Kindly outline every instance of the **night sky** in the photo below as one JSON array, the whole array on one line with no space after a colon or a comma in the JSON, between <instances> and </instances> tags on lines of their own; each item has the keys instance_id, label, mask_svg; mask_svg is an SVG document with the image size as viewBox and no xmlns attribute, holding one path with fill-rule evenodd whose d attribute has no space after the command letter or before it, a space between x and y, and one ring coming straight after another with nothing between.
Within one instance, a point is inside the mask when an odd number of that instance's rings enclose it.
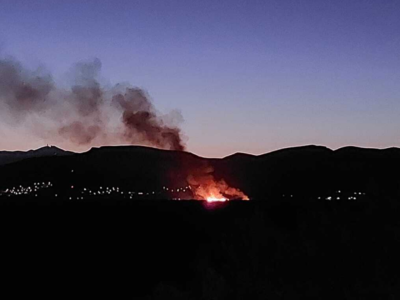
<instances>
[{"instance_id":1,"label":"night sky","mask_svg":"<svg viewBox=\"0 0 400 300\"><path fill-rule=\"evenodd\" d=\"M348 145L383 148L400 145L400 0L335 0L331 1L311 0L242 1L236 0L171 1L165 0L121 1L89 0L52 1L48 0L0 0L0 55L10 55L32 69L46 67L61 86L68 76L68 70L79 61L98 58L102 61L102 78L109 83L128 82L147 91L157 109L164 114L178 108L185 119L181 127L187 138L187 150L206 157L221 157L237 152L260 154L281 148L309 144L324 145L334 149ZM37 138L26 130L26 124L15 125L4 117L0 123L0 149L13 150L24 150L54 143L52 139Z\"/></svg>"}]
</instances>

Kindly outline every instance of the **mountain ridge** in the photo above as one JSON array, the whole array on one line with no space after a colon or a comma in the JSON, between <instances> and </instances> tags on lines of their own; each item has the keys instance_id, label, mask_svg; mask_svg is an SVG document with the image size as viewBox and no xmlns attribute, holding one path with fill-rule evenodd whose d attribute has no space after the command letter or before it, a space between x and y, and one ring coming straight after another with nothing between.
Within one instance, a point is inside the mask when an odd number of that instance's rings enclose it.
<instances>
[{"instance_id":1,"label":"mountain ridge","mask_svg":"<svg viewBox=\"0 0 400 300\"><path fill-rule=\"evenodd\" d=\"M352 146L345 146L335 149L334 149L321 145L308 144L310 145L305 145L283 148L260 154L254 154L242 152L236 152L220 158L208 157L204 157L188 151L166 150L153 147L137 145L128 145L106 146L93 147L84 152L75 152L63 149L56 146L45 146L35 149L31 149L26 151L18 150L13 151L5 150L0 150L0 165L3 164L1 160L2 156L21 156L21 159L17 158L15 161L27 158L43 156L58 155L77 155L96 152L109 151L118 151L122 150L127 151L155 151L178 152L188 153L194 156L202 159L219 160L230 159L240 157L252 158L268 156L269 155L276 155L296 151L317 151L338 152L361 151L388 152L400 152L400 148L396 147L380 148L375 148Z\"/></svg>"},{"instance_id":2,"label":"mountain ridge","mask_svg":"<svg viewBox=\"0 0 400 300\"><path fill-rule=\"evenodd\" d=\"M27 151L0 151L0 166L3 165L16 162L27 159L32 158L40 157L55 156L60 156L73 155L77 153L64 150L55 146L45 146L36 149L32 149Z\"/></svg>"},{"instance_id":3,"label":"mountain ridge","mask_svg":"<svg viewBox=\"0 0 400 300\"><path fill-rule=\"evenodd\" d=\"M400 197L400 176L397 172L400 168L400 148L377 149L350 147L345 147L335 150L320 146L311 145L284 149L257 156L238 153L222 158L204 158L188 152L163 150L139 146L106 147L94 148L81 154L52 155L27 158L0 166L0 188L6 188L23 184L28 185L34 182L54 182L66 192L72 186L82 187L95 186L119 186L136 190L160 190L164 186L177 188L188 186L189 176L212 176L217 181L223 179L229 185L239 189L253 198L272 198L284 194L313 195L324 195L336 190L361 191L371 193L384 193Z\"/></svg>"}]
</instances>

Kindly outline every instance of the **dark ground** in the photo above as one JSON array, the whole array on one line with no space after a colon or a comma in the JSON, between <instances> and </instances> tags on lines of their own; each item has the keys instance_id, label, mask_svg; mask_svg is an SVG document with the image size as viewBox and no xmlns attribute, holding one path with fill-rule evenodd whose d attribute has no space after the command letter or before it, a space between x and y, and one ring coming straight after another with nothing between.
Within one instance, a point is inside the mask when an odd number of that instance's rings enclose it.
<instances>
[{"instance_id":1,"label":"dark ground","mask_svg":"<svg viewBox=\"0 0 400 300\"><path fill-rule=\"evenodd\" d=\"M0 208L2 257L1 262L3 293L9 289L16 299L22 295L57 298L62 296L92 298L97 297L133 299L400 299L400 289L398 257L400 253L400 211L386 201L382 202L323 201L311 204L301 199L289 202L265 201L233 202L211 206L199 201L68 201L55 203L52 199L34 199L38 202L11 202Z\"/></svg>"}]
</instances>

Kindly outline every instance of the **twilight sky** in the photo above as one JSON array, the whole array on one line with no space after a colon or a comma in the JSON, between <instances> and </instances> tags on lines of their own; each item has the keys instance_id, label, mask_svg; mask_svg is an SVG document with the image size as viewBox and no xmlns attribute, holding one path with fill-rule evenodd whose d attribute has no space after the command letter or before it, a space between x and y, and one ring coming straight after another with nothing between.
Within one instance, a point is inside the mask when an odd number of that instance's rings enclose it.
<instances>
[{"instance_id":1,"label":"twilight sky","mask_svg":"<svg viewBox=\"0 0 400 300\"><path fill-rule=\"evenodd\" d=\"M221 157L237 152L259 154L286 147L308 144L317 144L335 148L347 145L382 148L400 145L400 0L274 0L205 0L199 1L179 0L84 0L55 1L45 0L0 0L0 55L11 55L33 69L44 65L61 85L72 65L83 60L98 58L102 61L102 76L109 83L127 82L147 90L159 111L166 113L179 108L184 118L181 128L187 137L188 150L202 156ZM39 139L27 133L24 127L0 121L0 149L10 150L36 148L54 141Z\"/></svg>"}]
</instances>

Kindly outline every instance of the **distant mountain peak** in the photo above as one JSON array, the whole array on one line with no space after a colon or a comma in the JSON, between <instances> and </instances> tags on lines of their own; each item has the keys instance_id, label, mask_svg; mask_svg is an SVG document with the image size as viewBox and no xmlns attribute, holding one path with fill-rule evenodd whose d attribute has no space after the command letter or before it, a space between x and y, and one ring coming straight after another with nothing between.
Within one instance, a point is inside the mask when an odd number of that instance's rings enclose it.
<instances>
[{"instance_id":1,"label":"distant mountain peak","mask_svg":"<svg viewBox=\"0 0 400 300\"><path fill-rule=\"evenodd\" d=\"M30 158L40 157L53 156L63 156L75 154L73 152L67 151L54 146L47 145L43 147L26 151L4 151L0 152L0 165L2 165Z\"/></svg>"}]
</instances>

